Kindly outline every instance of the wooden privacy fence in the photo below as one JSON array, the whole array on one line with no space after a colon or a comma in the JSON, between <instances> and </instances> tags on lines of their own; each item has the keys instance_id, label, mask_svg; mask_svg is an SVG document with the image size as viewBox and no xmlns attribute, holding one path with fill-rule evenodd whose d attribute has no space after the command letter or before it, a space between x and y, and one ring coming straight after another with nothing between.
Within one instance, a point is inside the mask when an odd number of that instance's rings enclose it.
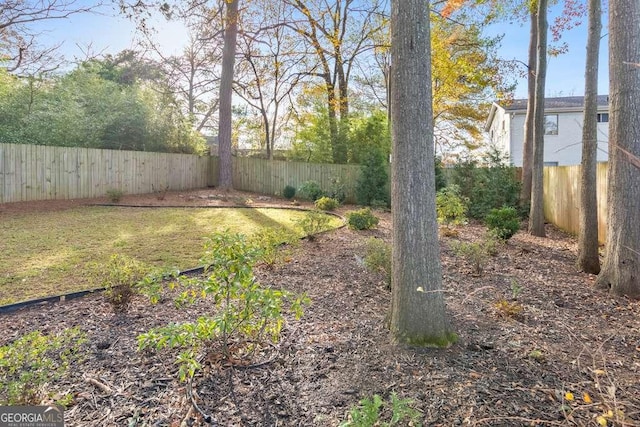
<instances>
[{"instance_id":1,"label":"wooden privacy fence","mask_svg":"<svg viewBox=\"0 0 640 427\"><path fill-rule=\"evenodd\" d=\"M360 165L322 164L269 160L245 157L233 157L233 187L238 190L255 192L264 194L281 195L284 188L289 185L297 189L305 182L312 180L318 182L323 191L330 190L333 186L332 181L337 179L343 185L348 202L356 202L355 189L357 179L360 173ZM218 167L218 158L211 157L212 182L217 185Z\"/></svg>"},{"instance_id":2,"label":"wooden privacy fence","mask_svg":"<svg viewBox=\"0 0 640 427\"><path fill-rule=\"evenodd\" d=\"M10 144L0 144L0 203L39 200L88 198L103 197L109 189L118 189L127 194L142 194L165 189L182 190L201 188L217 184L218 174L218 158L183 154L161 153ZM323 190L329 190L337 178L343 186L348 202L356 202L355 188L361 167L356 165L315 164L236 157L233 160L233 185L235 189L273 195L281 195L285 186L290 185L297 189L305 182L311 180L318 182ZM579 225L579 182L580 166L544 167L544 200L545 218L566 231L577 234ZM607 163L598 163L598 192L599 240L604 243L606 230Z\"/></svg>"},{"instance_id":3,"label":"wooden privacy fence","mask_svg":"<svg viewBox=\"0 0 640 427\"><path fill-rule=\"evenodd\" d=\"M58 147L21 144L0 144L0 203L37 200L90 198L104 196L109 189L118 189L127 194L143 194L167 188L171 190L182 190L205 187L209 184L210 164L208 157L199 157L195 155L94 149L71 147Z\"/></svg>"},{"instance_id":4,"label":"wooden privacy fence","mask_svg":"<svg viewBox=\"0 0 640 427\"><path fill-rule=\"evenodd\" d=\"M574 234L579 232L580 181L580 174L581 166L557 166L544 168L544 210L546 219L560 228ZM606 236L607 187L607 163L597 163L597 199L598 221L598 237L600 242L604 243Z\"/></svg>"}]
</instances>

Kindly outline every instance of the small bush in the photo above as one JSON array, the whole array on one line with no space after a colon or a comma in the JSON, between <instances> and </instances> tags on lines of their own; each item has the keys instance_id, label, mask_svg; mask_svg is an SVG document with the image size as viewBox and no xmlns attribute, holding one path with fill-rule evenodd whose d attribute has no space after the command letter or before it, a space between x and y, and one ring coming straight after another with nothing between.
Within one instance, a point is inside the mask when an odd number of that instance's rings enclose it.
<instances>
[{"instance_id":1,"label":"small bush","mask_svg":"<svg viewBox=\"0 0 640 427\"><path fill-rule=\"evenodd\" d=\"M460 195L459 188L454 185L441 189L436 195L436 209L438 222L444 225L448 228L452 226L460 225L466 223L467 200Z\"/></svg>"},{"instance_id":2,"label":"small bush","mask_svg":"<svg viewBox=\"0 0 640 427\"><path fill-rule=\"evenodd\" d=\"M142 263L134 259L124 255L118 254L113 254L106 265L99 267L94 267L98 285L105 288L104 294L107 301L116 313L122 313L127 311L134 296L137 292L136 288L150 271L150 269Z\"/></svg>"},{"instance_id":3,"label":"small bush","mask_svg":"<svg viewBox=\"0 0 640 427\"><path fill-rule=\"evenodd\" d=\"M465 259L473 267L473 273L478 275L482 274L485 265L488 259L488 255L484 246L479 243L473 243L459 242L451 247L455 254Z\"/></svg>"},{"instance_id":4,"label":"small bush","mask_svg":"<svg viewBox=\"0 0 640 427\"><path fill-rule=\"evenodd\" d=\"M38 404L46 397L50 397L54 395L51 391L47 392L49 383L66 375L71 363L80 359L80 347L86 340L84 334L77 328L63 330L59 335L44 335L39 331L32 332L0 348L0 405L33 405ZM63 396L57 403L70 398L70 396Z\"/></svg>"},{"instance_id":5,"label":"small bush","mask_svg":"<svg viewBox=\"0 0 640 427\"><path fill-rule=\"evenodd\" d=\"M389 288L391 284L391 256L392 258L391 246L380 239L376 238L369 238L366 243L366 251L364 259L364 263L368 271L384 274L385 282Z\"/></svg>"},{"instance_id":6,"label":"small bush","mask_svg":"<svg viewBox=\"0 0 640 427\"><path fill-rule=\"evenodd\" d=\"M378 394L374 395L371 399L367 398L361 400L359 406L355 407L350 410L348 420L341 423L339 427L361 427L384 426L407 425L419 425L420 416L420 412L410 406L414 403L409 399L399 399L396 394L392 393L390 402L385 402Z\"/></svg>"},{"instance_id":7,"label":"small bush","mask_svg":"<svg viewBox=\"0 0 640 427\"><path fill-rule=\"evenodd\" d=\"M296 192L296 188L290 185L286 185L284 189L282 195L283 193L283 197L288 200L292 199L295 196Z\"/></svg>"},{"instance_id":8,"label":"small bush","mask_svg":"<svg viewBox=\"0 0 640 427\"><path fill-rule=\"evenodd\" d=\"M106 191L106 195L110 202L114 203L118 203L122 198L124 196L124 192L122 190L116 189L110 189Z\"/></svg>"},{"instance_id":9,"label":"small bush","mask_svg":"<svg viewBox=\"0 0 640 427\"><path fill-rule=\"evenodd\" d=\"M435 173L436 191L439 191L447 186L447 181L445 176L443 163L441 158L436 157L434 162L435 164Z\"/></svg>"},{"instance_id":10,"label":"small bush","mask_svg":"<svg viewBox=\"0 0 640 427\"><path fill-rule=\"evenodd\" d=\"M371 201L371 208L376 209L384 210L388 210L390 206L390 205L389 201L385 200L377 200L377 199Z\"/></svg>"},{"instance_id":11,"label":"small bush","mask_svg":"<svg viewBox=\"0 0 640 427\"><path fill-rule=\"evenodd\" d=\"M339 203L336 199L331 198L325 196L315 201L315 204L316 208L322 210L327 211L331 211L338 207Z\"/></svg>"},{"instance_id":12,"label":"small bush","mask_svg":"<svg viewBox=\"0 0 640 427\"><path fill-rule=\"evenodd\" d=\"M515 168L508 165L507 157L494 147L480 161L468 159L455 165L451 175L451 183L458 185L460 189L460 194L469 200L469 206L468 215L475 219L483 219L491 209L507 206L518 208L519 204L520 187Z\"/></svg>"},{"instance_id":13,"label":"small bush","mask_svg":"<svg viewBox=\"0 0 640 427\"><path fill-rule=\"evenodd\" d=\"M327 196L338 201L340 204L344 203L346 199L346 195L344 185L341 180L337 177L331 179L331 186L327 193Z\"/></svg>"},{"instance_id":14,"label":"small bush","mask_svg":"<svg viewBox=\"0 0 640 427\"><path fill-rule=\"evenodd\" d=\"M277 265L281 264L289 257L290 253L289 247L298 243L298 236L295 232L282 228L264 228L250 236L249 243L261 249L258 260L268 267L272 268ZM284 247L286 244L287 248Z\"/></svg>"},{"instance_id":15,"label":"small bush","mask_svg":"<svg viewBox=\"0 0 640 427\"><path fill-rule=\"evenodd\" d=\"M297 192L300 198L306 199L314 202L322 197L323 197L324 193L321 188L319 184L315 181L305 181L300 187Z\"/></svg>"},{"instance_id":16,"label":"small bush","mask_svg":"<svg viewBox=\"0 0 640 427\"><path fill-rule=\"evenodd\" d=\"M376 216L372 213L370 208L364 208L359 210L347 213L347 220L349 228L356 230L363 230L370 229L374 227L378 224L379 220Z\"/></svg>"},{"instance_id":17,"label":"small bush","mask_svg":"<svg viewBox=\"0 0 640 427\"><path fill-rule=\"evenodd\" d=\"M485 222L488 227L496 237L504 241L510 239L520 228L520 219L517 210L512 207L502 207L504 208L490 210L485 218Z\"/></svg>"},{"instance_id":18,"label":"small bush","mask_svg":"<svg viewBox=\"0 0 640 427\"><path fill-rule=\"evenodd\" d=\"M513 301L508 301L505 299L501 299L495 303L494 306L498 315L502 317L512 318L517 320L522 319L524 308L520 303Z\"/></svg>"},{"instance_id":19,"label":"small bush","mask_svg":"<svg viewBox=\"0 0 640 427\"><path fill-rule=\"evenodd\" d=\"M319 211L312 211L307 213L305 217L295 222L302 230L309 240L311 241L315 239L315 235L321 232L328 230L329 228L330 217L327 215Z\"/></svg>"},{"instance_id":20,"label":"small bush","mask_svg":"<svg viewBox=\"0 0 640 427\"><path fill-rule=\"evenodd\" d=\"M370 206L374 200L387 202L389 200L388 179L388 174L385 166L387 162L380 149L372 149L368 154L362 163L360 175L356 183L356 197L359 204L367 206Z\"/></svg>"},{"instance_id":21,"label":"small bush","mask_svg":"<svg viewBox=\"0 0 640 427\"><path fill-rule=\"evenodd\" d=\"M179 380L184 381L192 378L206 361L213 360L218 356L227 364L248 364L260 352L278 341L284 322L285 313L292 313L299 320L304 305L310 302L306 296L262 286L256 280L253 269L260 256L260 249L242 235L225 232L213 234L207 241L201 263L206 266L203 276L183 277L177 282L182 291L176 301L179 305L193 303L199 300L208 300L212 307L212 314L200 316L196 321L181 323L172 323L162 327L152 329L138 336L138 350L151 349L177 348L182 351L176 356Z\"/></svg>"}]
</instances>

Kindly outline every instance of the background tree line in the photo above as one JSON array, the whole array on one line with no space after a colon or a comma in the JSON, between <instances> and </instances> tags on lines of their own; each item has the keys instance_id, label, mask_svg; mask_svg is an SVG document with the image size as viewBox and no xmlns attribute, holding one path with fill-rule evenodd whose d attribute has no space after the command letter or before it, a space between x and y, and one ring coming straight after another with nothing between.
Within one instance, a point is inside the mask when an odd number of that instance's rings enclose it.
<instances>
[{"instance_id":1,"label":"background tree line","mask_svg":"<svg viewBox=\"0 0 640 427\"><path fill-rule=\"evenodd\" d=\"M0 108L5 113L0 120L0 140L7 142L202 153L205 147L201 135L219 134L218 114L225 24L225 1L172 2L121 4L121 11L137 21L142 37L139 50L87 59L70 71L53 73L34 66L38 60L17 59L6 44L0 44L4 57ZM375 148L387 159L390 151L388 90L390 66L390 7L387 1L362 2L353 0L272 2L253 0L242 4L237 15L238 28L232 89L234 93L232 143L261 150L270 159L275 148L291 147L289 158L300 161L348 163L363 163L365 154ZM482 28L489 21L475 12L461 9L444 14L445 3L431 6L433 63L434 121L437 148L441 153L479 146L486 105L509 89L508 75L499 71L502 63L495 52L500 39L483 37ZM156 31L148 17L159 12L166 18L183 22L191 36L181 55L167 55L155 42ZM18 26L0 12L0 17L15 34L28 34L28 22ZM60 14L78 12L71 1L61 6Z\"/></svg>"}]
</instances>

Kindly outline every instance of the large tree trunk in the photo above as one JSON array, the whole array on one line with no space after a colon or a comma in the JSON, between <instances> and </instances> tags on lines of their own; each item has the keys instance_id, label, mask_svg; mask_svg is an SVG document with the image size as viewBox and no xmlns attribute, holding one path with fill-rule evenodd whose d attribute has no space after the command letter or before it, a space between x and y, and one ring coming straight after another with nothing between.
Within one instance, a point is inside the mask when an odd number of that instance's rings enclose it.
<instances>
[{"instance_id":1,"label":"large tree trunk","mask_svg":"<svg viewBox=\"0 0 640 427\"><path fill-rule=\"evenodd\" d=\"M456 338L446 317L442 286L442 277L435 207L435 186L434 153L431 96L431 81L430 58L429 0L404 0L392 2L391 26L392 80L391 88L393 153L392 168L392 206L393 234L391 332L398 341L418 345L446 346Z\"/></svg>"},{"instance_id":2,"label":"large tree trunk","mask_svg":"<svg viewBox=\"0 0 640 427\"><path fill-rule=\"evenodd\" d=\"M598 245L597 189L596 185L597 165L597 109L599 49L601 29L601 0L589 0L589 19L585 76L585 104L583 125L581 177L580 192L580 222L577 265L582 271L593 274L599 274L600 268Z\"/></svg>"},{"instance_id":3,"label":"large tree trunk","mask_svg":"<svg viewBox=\"0 0 640 427\"><path fill-rule=\"evenodd\" d=\"M219 175L218 186L222 189L231 189L233 171L231 150L232 142L232 87L234 75L234 68L238 27L238 6L239 0L226 0L226 8L224 38L222 65L219 93L219 133L218 137L219 147Z\"/></svg>"},{"instance_id":4,"label":"large tree trunk","mask_svg":"<svg viewBox=\"0 0 640 427\"><path fill-rule=\"evenodd\" d=\"M605 247L605 263L596 283L599 288L608 289L614 294L640 298L640 169L630 161L640 158L640 68L632 64L640 63L640 4L637 0L610 0L609 17L609 64L610 86L609 159L608 189L607 241Z\"/></svg>"},{"instance_id":5,"label":"large tree trunk","mask_svg":"<svg viewBox=\"0 0 640 427\"><path fill-rule=\"evenodd\" d=\"M528 91L527 110L525 120L525 137L523 147L522 180L522 185L520 197L521 206L526 207L530 205L531 201L532 172L533 150L534 109L535 95L535 79L536 73L538 21L537 20L537 11L532 11L530 18L530 28L529 51L527 80L528 84Z\"/></svg>"},{"instance_id":6,"label":"large tree trunk","mask_svg":"<svg viewBox=\"0 0 640 427\"><path fill-rule=\"evenodd\" d=\"M545 88L547 61L547 30L548 26L547 15L547 10L548 0L538 0L538 8L537 12L538 26L537 52L535 90L533 145L532 190L529 223L529 231L533 236L545 237L544 220L543 191L544 144Z\"/></svg>"}]
</instances>

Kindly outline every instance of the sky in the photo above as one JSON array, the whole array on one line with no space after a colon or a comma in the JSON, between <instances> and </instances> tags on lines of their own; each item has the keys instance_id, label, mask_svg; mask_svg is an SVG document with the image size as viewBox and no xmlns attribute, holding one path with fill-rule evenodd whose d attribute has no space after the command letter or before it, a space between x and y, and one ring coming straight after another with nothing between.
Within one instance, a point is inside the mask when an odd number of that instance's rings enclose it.
<instances>
[{"instance_id":1,"label":"sky","mask_svg":"<svg viewBox=\"0 0 640 427\"><path fill-rule=\"evenodd\" d=\"M83 59L89 45L91 54L109 53L114 54L124 49L135 48L136 27L129 19L118 15L118 11L109 6L94 14L79 14L63 20L42 21L38 26L41 36L41 42L45 45L63 42L61 51L68 60ZM548 58L548 70L546 84L546 97L584 95L584 77L586 38L586 17L581 25L565 33L562 38L569 46L568 52L562 55ZM528 25L516 21L491 25L484 33L490 35L503 35L499 56L506 60L516 59L526 63L529 31ZM186 40L186 31L180 24L159 18L156 22L158 30L153 38L169 53L179 53ZM608 94L607 38L606 15L603 21L602 39L600 53L599 94ZM514 93L515 99L527 97L526 79L522 78L517 80L517 86ZM549 12L552 19L558 12L556 7Z\"/></svg>"}]
</instances>

